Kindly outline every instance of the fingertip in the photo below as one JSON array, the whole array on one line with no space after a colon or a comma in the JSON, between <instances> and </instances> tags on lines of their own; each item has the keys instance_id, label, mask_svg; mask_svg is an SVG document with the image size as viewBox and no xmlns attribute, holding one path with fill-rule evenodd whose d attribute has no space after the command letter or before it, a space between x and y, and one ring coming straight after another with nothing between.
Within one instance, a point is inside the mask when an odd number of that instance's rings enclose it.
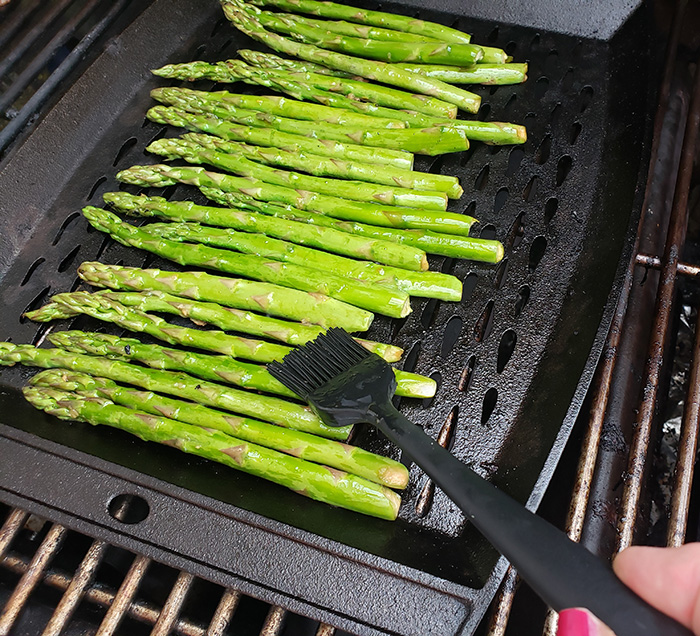
<instances>
[{"instance_id":1,"label":"fingertip","mask_svg":"<svg viewBox=\"0 0 700 636\"><path fill-rule=\"evenodd\" d=\"M580 608L573 608L561 611L559 614L557 636L615 636L613 632L586 609Z\"/></svg>"}]
</instances>

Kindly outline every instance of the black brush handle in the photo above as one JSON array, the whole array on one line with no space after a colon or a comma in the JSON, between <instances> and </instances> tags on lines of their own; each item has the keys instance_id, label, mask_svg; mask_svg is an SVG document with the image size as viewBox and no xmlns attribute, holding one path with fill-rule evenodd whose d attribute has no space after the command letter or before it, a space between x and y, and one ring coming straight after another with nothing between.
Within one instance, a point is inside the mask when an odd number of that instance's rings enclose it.
<instances>
[{"instance_id":1,"label":"black brush handle","mask_svg":"<svg viewBox=\"0 0 700 636\"><path fill-rule=\"evenodd\" d=\"M620 636L693 636L691 631L649 605L622 583L606 563L579 544L572 541L562 532L480 477L401 414L388 402L371 409L377 419L375 424L386 436L406 452L461 509L492 545L514 565L518 572L546 603L556 611L576 607L587 608Z\"/></svg>"}]
</instances>

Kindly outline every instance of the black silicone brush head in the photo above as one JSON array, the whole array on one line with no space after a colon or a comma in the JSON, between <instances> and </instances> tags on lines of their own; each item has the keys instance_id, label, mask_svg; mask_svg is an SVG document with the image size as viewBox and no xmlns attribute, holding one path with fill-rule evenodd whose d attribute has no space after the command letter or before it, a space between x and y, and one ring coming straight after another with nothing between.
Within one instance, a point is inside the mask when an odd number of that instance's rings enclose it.
<instances>
[{"instance_id":1,"label":"black silicone brush head","mask_svg":"<svg viewBox=\"0 0 700 636\"><path fill-rule=\"evenodd\" d=\"M342 328L331 328L325 333L320 335L314 340L286 355L282 362L275 362L267 366L270 374L299 396L306 400L310 394L341 374L349 370L364 359L374 355L358 343Z\"/></svg>"},{"instance_id":2,"label":"black silicone brush head","mask_svg":"<svg viewBox=\"0 0 700 636\"><path fill-rule=\"evenodd\" d=\"M355 341L347 332L340 328L332 328L314 340L286 355L282 362L276 362L268 365L268 370L272 376L309 403L325 423L332 426L344 426L362 422L375 422L374 405L388 403L396 388L393 370L381 357L367 350Z\"/></svg>"}]
</instances>

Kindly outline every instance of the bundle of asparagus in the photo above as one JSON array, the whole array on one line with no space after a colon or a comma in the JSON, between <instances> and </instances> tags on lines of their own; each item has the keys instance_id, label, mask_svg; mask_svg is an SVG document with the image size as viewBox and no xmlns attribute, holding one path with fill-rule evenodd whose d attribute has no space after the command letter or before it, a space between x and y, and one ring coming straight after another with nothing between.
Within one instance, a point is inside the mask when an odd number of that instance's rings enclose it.
<instances>
[{"instance_id":1,"label":"bundle of asparagus","mask_svg":"<svg viewBox=\"0 0 700 636\"><path fill-rule=\"evenodd\" d=\"M160 187L182 183L192 185L220 207L119 192L106 193L104 201L119 213L168 221L135 227L108 211L90 205L82 210L91 225L120 242L186 266L221 272L151 270L83 262L78 276L101 291L55 294L48 304L26 314L37 322L84 315L200 353L106 334L66 331L49 335L53 350L0 342L0 365L22 364L43 368L24 390L28 401L56 417L116 427L148 440L166 444L273 481L318 500L387 519L395 519L401 499L390 488L405 488L409 475L402 464L344 444L351 430L327 427L264 368L334 325L355 332L367 331L376 313L401 319L411 311L411 295L453 301L461 299L461 282L453 276L429 271L426 253L498 263L504 255L501 243L468 237L475 218L446 211L448 200L463 194L456 177L413 171L413 153L435 155L468 149L470 140L498 144L524 143L526 129L515 124L456 119L458 109L476 113L481 98L453 84L521 82L527 65L509 63L503 50L473 44L469 35L432 23L315 0L221 0L224 13L243 33L299 60L253 51L240 51L242 60L171 65L153 71L162 77L251 83L267 87L291 97L162 87L151 93L162 104L147 111L149 120L195 131L180 138L155 140L146 149L157 155L216 168L165 165L135 166L116 175L120 181L142 187ZM397 395L420 398L434 396L437 384L429 378L396 369ZM401 359L401 348L357 337L362 345L393 363ZM191 325L172 324L156 313L190 319Z\"/></svg>"}]
</instances>

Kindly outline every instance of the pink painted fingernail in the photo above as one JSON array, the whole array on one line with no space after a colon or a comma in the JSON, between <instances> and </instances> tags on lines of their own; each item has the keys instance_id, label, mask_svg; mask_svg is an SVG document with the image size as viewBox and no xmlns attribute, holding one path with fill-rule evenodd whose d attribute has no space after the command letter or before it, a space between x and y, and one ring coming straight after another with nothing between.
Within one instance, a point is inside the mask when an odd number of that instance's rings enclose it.
<instances>
[{"instance_id":1,"label":"pink painted fingernail","mask_svg":"<svg viewBox=\"0 0 700 636\"><path fill-rule=\"evenodd\" d=\"M565 610L559 613L557 636L594 636L598 633L593 620L589 613L584 610L575 608Z\"/></svg>"}]
</instances>

